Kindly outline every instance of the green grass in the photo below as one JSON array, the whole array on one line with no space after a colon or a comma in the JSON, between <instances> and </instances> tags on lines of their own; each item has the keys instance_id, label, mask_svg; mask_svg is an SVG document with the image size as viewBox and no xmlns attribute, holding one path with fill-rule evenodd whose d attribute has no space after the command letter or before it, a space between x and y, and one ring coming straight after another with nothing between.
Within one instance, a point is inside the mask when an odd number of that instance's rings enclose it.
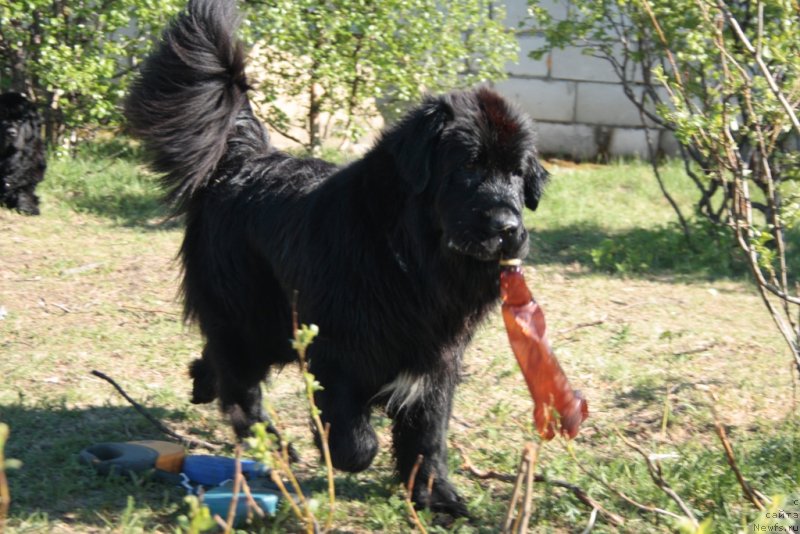
<instances>
[{"instance_id":1,"label":"green grass","mask_svg":"<svg viewBox=\"0 0 800 534\"><path fill-rule=\"evenodd\" d=\"M662 194L649 166L619 162L602 166L558 167L546 192L542 207L527 219L534 232L532 237L535 248L534 262L577 262L605 272L628 274L651 274L655 273L686 274L711 278L726 277L745 278L748 272L732 237L726 229L714 226L705 219L694 215L695 188L679 161L670 161L661 168L665 186L678 204L691 229L689 243L674 211ZM800 236L800 227L788 230L786 240L790 250L790 272L800 271L800 256L796 249Z\"/></svg>"},{"instance_id":2,"label":"green grass","mask_svg":"<svg viewBox=\"0 0 800 534\"><path fill-rule=\"evenodd\" d=\"M143 166L137 163L138 151L125 141L95 145L84 145L76 158L50 161L48 176L55 179L47 179L38 190L45 201L55 209L95 215L109 219L116 224L131 226L152 224L154 219L162 218L166 216L156 178L146 172Z\"/></svg>"},{"instance_id":3,"label":"green grass","mask_svg":"<svg viewBox=\"0 0 800 534\"><path fill-rule=\"evenodd\" d=\"M716 408L729 433L744 476L765 495L796 493L800 476L794 373L785 350L751 285L714 238L698 239L704 248L689 252L647 166L623 161L606 166L574 166L550 162L553 179L538 211L527 215L534 248L525 274L547 313L550 338L573 385L584 391L592 416L572 446L577 463L560 439L543 446L536 473L578 485L607 509L626 518L625 525L617 528L599 516L593 532L675 532L672 520L632 508L597 480L603 480L637 501L677 512L676 506L651 482L641 458L621 441L618 431L650 452L674 455L661 462L664 477L701 519L713 518L713 532L737 533L756 517L728 466L714 432L709 389L717 394ZM108 373L164 423L203 439L231 442L230 430L214 406L189 405L186 365L202 348L198 332L181 323L176 255L182 234L179 222L167 222L154 177L143 170L126 144L86 147L76 161L52 161L42 188L43 216L32 219L0 211L0 231L4 236L0 262L0 305L7 311L0 321L0 420L12 428L5 456L21 460L23 467L9 471L12 499L8 532L175 532L179 516L188 512L180 490L151 479L102 478L76 460L79 450L95 442L164 438L105 383L88 374L93 368ZM500 318L495 313L478 333L465 358L465 377L456 399L449 441L463 448L477 467L514 475L523 445L533 438L530 401L507 342ZM344 532L410 532L401 488L392 475L388 418L376 412L374 420L383 447L372 469L357 475L336 474L338 507L333 524ZM309 493L323 492L326 478L310 439L299 374L287 367L265 389L281 419L281 426L301 450L298 476ZM510 483L478 479L463 468L461 456L453 446L450 457L452 476L474 514L473 521L444 527L425 512L431 532L496 533L510 499ZM581 532L592 511L562 488L551 484L536 484L532 532ZM667 185L688 213L693 190L674 162L666 170ZM295 532L299 526L284 510L279 518L247 531Z\"/></svg>"},{"instance_id":4,"label":"green grass","mask_svg":"<svg viewBox=\"0 0 800 534\"><path fill-rule=\"evenodd\" d=\"M535 214L534 228L552 229L578 226L588 223L593 223L608 231L622 231L665 224L675 220L674 212L662 195L648 165L633 162L617 161L608 165L580 165L566 164L557 161L546 166L551 172L551 179L546 189L541 207ZM674 161L668 163L663 169L665 185L685 211L693 199L690 179L684 175L680 162Z\"/></svg>"}]
</instances>

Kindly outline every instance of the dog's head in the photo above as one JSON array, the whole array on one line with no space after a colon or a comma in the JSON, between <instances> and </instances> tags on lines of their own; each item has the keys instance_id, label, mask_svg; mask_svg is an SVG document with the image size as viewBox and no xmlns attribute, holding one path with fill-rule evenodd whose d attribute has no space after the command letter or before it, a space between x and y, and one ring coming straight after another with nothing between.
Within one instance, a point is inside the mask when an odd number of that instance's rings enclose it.
<instances>
[{"instance_id":1,"label":"dog's head","mask_svg":"<svg viewBox=\"0 0 800 534\"><path fill-rule=\"evenodd\" d=\"M468 256L484 261L524 257L528 251L528 234L523 223L523 206L535 211L548 175L537 158L532 121L494 92L485 88L429 98L409 115L386 139L400 172L412 195L424 198L434 204L434 216L442 235L442 244L449 252Z\"/></svg>"},{"instance_id":2,"label":"dog's head","mask_svg":"<svg viewBox=\"0 0 800 534\"><path fill-rule=\"evenodd\" d=\"M20 151L23 147L26 139L32 135L35 124L36 113L33 105L23 94L12 92L0 94L0 152L4 152L12 148Z\"/></svg>"}]
</instances>

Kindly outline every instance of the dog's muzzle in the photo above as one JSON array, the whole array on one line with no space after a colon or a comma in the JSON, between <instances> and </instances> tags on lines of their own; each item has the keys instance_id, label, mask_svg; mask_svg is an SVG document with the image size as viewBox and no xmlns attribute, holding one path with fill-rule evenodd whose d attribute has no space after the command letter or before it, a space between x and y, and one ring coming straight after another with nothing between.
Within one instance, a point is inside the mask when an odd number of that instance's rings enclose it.
<instances>
[{"instance_id":1,"label":"dog's muzzle","mask_svg":"<svg viewBox=\"0 0 800 534\"><path fill-rule=\"evenodd\" d=\"M504 208L492 211L489 215L489 222L488 226L493 239L500 240L497 247L502 257L519 257L527 253L528 236L522 221L521 216L510 209Z\"/></svg>"},{"instance_id":2,"label":"dog's muzzle","mask_svg":"<svg viewBox=\"0 0 800 534\"><path fill-rule=\"evenodd\" d=\"M507 208L499 208L484 213L479 220L475 220L472 226L466 226L463 231L450 235L447 244L448 248L458 253L470 256L483 261L495 261L505 258L515 258L526 257L528 250L528 236L520 215Z\"/></svg>"}]
</instances>

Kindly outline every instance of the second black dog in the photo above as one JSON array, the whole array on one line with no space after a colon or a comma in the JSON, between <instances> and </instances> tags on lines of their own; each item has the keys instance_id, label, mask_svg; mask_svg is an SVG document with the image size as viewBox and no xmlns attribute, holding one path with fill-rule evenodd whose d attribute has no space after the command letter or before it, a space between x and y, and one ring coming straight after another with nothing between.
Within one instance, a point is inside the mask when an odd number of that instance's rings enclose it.
<instances>
[{"instance_id":1,"label":"second black dog","mask_svg":"<svg viewBox=\"0 0 800 534\"><path fill-rule=\"evenodd\" d=\"M146 62L125 107L131 129L144 140L187 226L181 250L186 317L198 321L206 340L202 358L192 363L193 402L209 402L218 397L238 436L246 435L251 424L264 419L260 384L271 368L297 359L291 347L293 294L301 323L317 323L321 333L309 349L310 369L324 388L315 395L323 421L330 424L330 446L334 467L355 473L370 466L379 445L369 419L373 407L382 405L393 420L393 443L399 477L406 481L419 455L423 456L413 497L417 503L458 516L468 511L447 478L447 429L464 350L482 317L499 299L499 258L526 256L529 238L522 222L523 207L536 208L546 176L535 155L531 122L491 90L481 89L428 98L382 137L362 159L342 169L318 159L300 159L275 149L248 104L242 45L234 38L236 13L230 0L192 0L163 36L162 43Z\"/></svg>"},{"instance_id":2,"label":"second black dog","mask_svg":"<svg viewBox=\"0 0 800 534\"><path fill-rule=\"evenodd\" d=\"M14 92L0 94L0 202L7 207L29 215L39 215L39 200L35 193L36 186L43 180L46 167L45 147L41 137L41 119L35 107L24 95Z\"/></svg>"}]
</instances>

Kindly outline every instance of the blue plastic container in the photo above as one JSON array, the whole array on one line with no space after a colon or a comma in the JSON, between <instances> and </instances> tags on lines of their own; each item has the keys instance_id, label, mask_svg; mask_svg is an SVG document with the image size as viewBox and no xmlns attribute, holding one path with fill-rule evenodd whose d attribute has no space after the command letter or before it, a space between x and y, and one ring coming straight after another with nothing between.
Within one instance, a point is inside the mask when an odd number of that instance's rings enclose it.
<instances>
[{"instance_id":1,"label":"blue plastic container","mask_svg":"<svg viewBox=\"0 0 800 534\"><path fill-rule=\"evenodd\" d=\"M208 507L212 515L219 515L224 521L228 514L233 495L233 482L231 481L205 492L202 501ZM268 487L257 482L253 483L248 482L249 488L254 501L267 515L274 515L276 511L280 493L276 490ZM234 520L236 526L246 519L248 510L248 504L246 496L240 491L237 501Z\"/></svg>"},{"instance_id":2,"label":"blue plastic container","mask_svg":"<svg viewBox=\"0 0 800 534\"><path fill-rule=\"evenodd\" d=\"M184 459L183 468L183 473L194 483L206 486L216 486L235 477L235 458L207 455L189 455ZM248 479L264 476L270 471L262 464L252 460L242 459L241 464L242 474Z\"/></svg>"}]
</instances>

